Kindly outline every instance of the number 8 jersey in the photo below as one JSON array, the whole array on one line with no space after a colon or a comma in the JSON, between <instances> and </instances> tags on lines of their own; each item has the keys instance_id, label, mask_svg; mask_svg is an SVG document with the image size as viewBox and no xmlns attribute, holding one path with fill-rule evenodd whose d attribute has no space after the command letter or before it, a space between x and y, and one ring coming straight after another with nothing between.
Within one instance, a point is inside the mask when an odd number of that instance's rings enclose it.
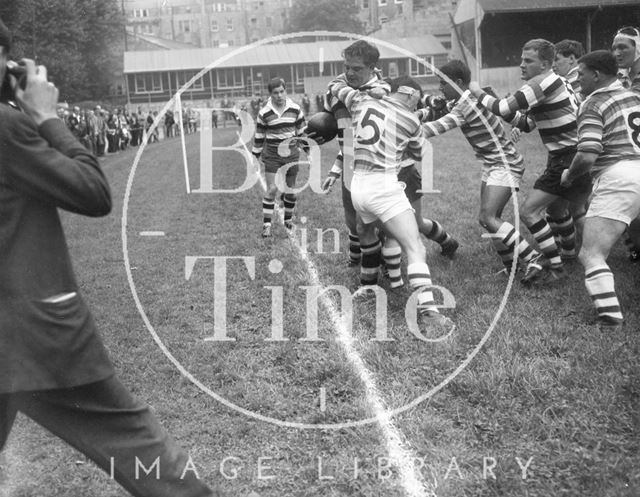
<instances>
[{"instance_id":1,"label":"number 8 jersey","mask_svg":"<svg viewBox=\"0 0 640 497\"><path fill-rule=\"evenodd\" d=\"M578 114L578 152L597 153L598 157L591 171L592 176L596 177L606 168L622 160L640 160L640 95L625 89L618 81L609 86L596 90L587 97L580 106Z\"/></svg>"}]
</instances>

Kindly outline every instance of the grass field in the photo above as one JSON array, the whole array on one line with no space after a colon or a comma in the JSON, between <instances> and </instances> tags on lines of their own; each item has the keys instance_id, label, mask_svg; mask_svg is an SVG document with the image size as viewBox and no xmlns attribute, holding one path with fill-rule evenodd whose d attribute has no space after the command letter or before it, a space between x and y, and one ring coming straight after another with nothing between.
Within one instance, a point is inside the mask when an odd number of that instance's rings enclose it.
<instances>
[{"instance_id":1,"label":"grass field","mask_svg":"<svg viewBox=\"0 0 640 497\"><path fill-rule=\"evenodd\" d=\"M310 265L322 285L341 285L352 291L357 287L357 272L346 267L346 244L339 188L326 197L307 190L299 195L295 240L306 238L306 261L279 224L272 239L261 239L261 190L258 184L241 193L186 193L179 138L147 146L139 161L127 204L126 255L138 300L157 337L177 364L200 384L196 385L162 352L141 317L128 282L121 233L123 201L136 149L108 157L102 163L112 186L115 205L111 216L97 220L63 216L79 281L121 377L134 393L150 404L169 431L189 450L202 478L218 483L233 496L287 497L310 496L397 497L411 495L400 469L387 463L391 454L388 430L375 421L371 394L347 356L326 308L319 306L315 341L306 299L314 283ZM456 308L445 311L459 324L453 336L442 342L424 342L407 331L403 303L409 292L388 292L387 341L376 340L374 303L356 304L350 336L387 409L401 411L391 420L405 452L415 458L415 473L438 497L481 496L640 496L640 321L638 310L640 266L629 263L621 242L609 258L627 321L623 332L603 336L592 323L594 316L579 263L569 265L569 278L556 287L526 288L497 274L502 266L477 222L480 170L459 131L434 139L437 193L423 197L423 213L440 221L462 244L453 262L440 256L438 246L425 241L434 282L454 294ZM126 494L92 463L24 417L19 417L0 462L0 496L7 497L117 496ZM246 172L236 152L214 153L214 186L230 188L241 185ZM524 136L519 146L526 158L525 194L544 164L545 154L537 136ZM192 189L199 188L198 134L186 137ZM226 337L235 341L211 340L220 321L221 294L226 297ZM235 142L236 127L217 130L213 144L221 147ZM283 295L281 332L272 328L273 299ZM322 148L324 172L337 151L333 142ZM226 286L221 286L220 258L235 257L227 262ZM199 257L192 272L187 275L185 257ZM331 228L340 231L339 250L335 253ZM490 326L504 299L504 309L494 327ZM144 231L164 231L164 236L141 236ZM407 410L401 408L423 397L423 401ZM318 230L327 232L319 249ZM323 429L294 426L325 425ZM513 217L511 205L504 217Z\"/></svg>"}]
</instances>

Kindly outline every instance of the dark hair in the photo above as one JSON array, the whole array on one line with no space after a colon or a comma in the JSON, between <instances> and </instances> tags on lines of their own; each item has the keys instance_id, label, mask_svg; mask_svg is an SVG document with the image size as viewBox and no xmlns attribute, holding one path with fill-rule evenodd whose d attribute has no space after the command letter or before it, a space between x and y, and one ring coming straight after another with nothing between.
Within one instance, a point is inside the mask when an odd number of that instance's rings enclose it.
<instances>
[{"instance_id":1,"label":"dark hair","mask_svg":"<svg viewBox=\"0 0 640 497\"><path fill-rule=\"evenodd\" d=\"M616 36L619 34L629 35L628 36L640 37L640 31L638 28L631 26L626 26L621 28L616 32ZM630 40L634 45L635 47L635 42L634 40Z\"/></svg>"},{"instance_id":2,"label":"dark hair","mask_svg":"<svg viewBox=\"0 0 640 497\"><path fill-rule=\"evenodd\" d=\"M454 81L458 79L462 80L465 85L469 85L471 78L471 72L467 65L460 60L452 60L440 67L439 71L450 79Z\"/></svg>"},{"instance_id":3,"label":"dark hair","mask_svg":"<svg viewBox=\"0 0 640 497\"><path fill-rule=\"evenodd\" d=\"M268 92L270 93L275 89L281 86L286 90L286 85L284 79L283 79L279 77L275 77L270 80L267 87L268 88Z\"/></svg>"},{"instance_id":4,"label":"dark hair","mask_svg":"<svg viewBox=\"0 0 640 497\"><path fill-rule=\"evenodd\" d=\"M593 71L598 71L609 76L616 76L618 69L617 63L614 55L609 50L598 50L589 53L580 58L577 62L584 65Z\"/></svg>"},{"instance_id":5,"label":"dark hair","mask_svg":"<svg viewBox=\"0 0 640 497\"><path fill-rule=\"evenodd\" d=\"M566 57L573 55L577 60L585 54L583 46L581 43L575 40L565 39L555 44L555 52L560 54Z\"/></svg>"},{"instance_id":6,"label":"dark hair","mask_svg":"<svg viewBox=\"0 0 640 497\"><path fill-rule=\"evenodd\" d=\"M422 89L419 83L408 75L403 75L393 79L388 80L391 88L390 89L392 93L397 92L400 86L404 86L412 88L420 92L420 96L422 96Z\"/></svg>"},{"instance_id":7,"label":"dark hair","mask_svg":"<svg viewBox=\"0 0 640 497\"><path fill-rule=\"evenodd\" d=\"M343 50L342 55L344 58L361 57L365 65L369 67L375 66L377 64L380 57L380 51L373 45L364 40L358 40Z\"/></svg>"},{"instance_id":8,"label":"dark hair","mask_svg":"<svg viewBox=\"0 0 640 497\"><path fill-rule=\"evenodd\" d=\"M543 39L532 39L525 43L522 50L533 50L537 52L540 60L552 64L554 60L555 54L555 48L553 44L547 40Z\"/></svg>"}]
</instances>

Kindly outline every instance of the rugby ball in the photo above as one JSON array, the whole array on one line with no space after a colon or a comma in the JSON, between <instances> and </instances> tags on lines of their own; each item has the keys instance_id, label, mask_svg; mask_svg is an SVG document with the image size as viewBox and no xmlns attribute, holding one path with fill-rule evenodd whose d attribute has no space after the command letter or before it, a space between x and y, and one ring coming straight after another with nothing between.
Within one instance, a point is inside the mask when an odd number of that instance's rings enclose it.
<instances>
[{"instance_id":1,"label":"rugby ball","mask_svg":"<svg viewBox=\"0 0 640 497\"><path fill-rule=\"evenodd\" d=\"M307 134L314 133L318 136L323 138L325 143L334 139L338 132L337 122L332 113L323 111L315 114L308 120L306 131Z\"/></svg>"}]
</instances>

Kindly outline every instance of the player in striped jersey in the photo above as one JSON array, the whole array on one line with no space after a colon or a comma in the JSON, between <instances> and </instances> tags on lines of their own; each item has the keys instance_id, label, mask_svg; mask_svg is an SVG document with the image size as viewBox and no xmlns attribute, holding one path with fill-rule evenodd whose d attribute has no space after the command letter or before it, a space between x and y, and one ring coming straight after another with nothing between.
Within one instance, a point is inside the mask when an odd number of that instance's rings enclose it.
<instances>
[{"instance_id":1,"label":"player in striped jersey","mask_svg":"<svg viewBox=\"0 0 640 497\"><path fill-rule=\"evenodd\" d=\"M552 281L565 276L562 260L551 229L544 216L545 209L554 217L562 215L562 208L555 212L557 199L563 198L571 202L572 212L583 209L591 189L590 177L585 176L576 180L570 188L559 185L562 171L568 167L576 152L577 136L576 114L577 103L565 80L551 70L555 53L554 44L542 39L534 39L523 45L521 68L522 78L528 82L508 98L498 99L486 94L475 81L468 87L481 104L496 114L508 119L517 111L526 111L513 123L526 133L537 127L541 138L549 154L545 171L536 181L522 208L521 219L529 229L544 256L549 260L550 266L548 275ZM544 269L539 257L529 263L522 283L530 283L538 279Z\"/></svg>"},{"instance_id":2,"label":"player in striped jersey","mask_svg":"<svg viewBox=\"0 0 640 497\"><path fill-rule=\"evenodd\" d=\"M350 188L350 170L344 168L344 130L350 128L352 122L351 115L342 102L328 91L325 101L325 110L333 113L338 124L338 140L340 151L323 185L324 192L329 192L336 180L342 176L341 191L346 224L348 229L349 243L349 266L356 266L361 263L361 249L357 226L356 212L352 204ZM376 66L380 55L377 48L364 40L357 40L343 51L345 73L349 87L360 89L384 88L388 93L389 84L382 80ZM421 187L421 175L413 165L408 168L403 168L400 180L406 184L405 190L415 211L419 229L424 236L440 245L442 254L452 258L458 247L458 242L449 235L438 221L422 218L420 201L423 194L417 192ZM376 251L375 247L367 247L368 259L375 256ZM392 255L390 264L395 264L396 255Z\"/></svg>"},{"instance_id":3,"label":"player in striped jersey","mask_svg":"<svg viewBox=\"0 0 640 497\"><path fill-rule=\"evenodd\" d=\"M587 97L581 105L578 116L578 151L569 169L563 172L562 183L567 185L589 172L594 178L594 188L585 223L582 248L578 256L585 269L585 284L597 310L599 327L604 330L618 329L624 320L615 290L613 274L606 261L612 246L622 234L630 222L640 214L640 95L623 88L616 76L617 70L616 60L609 51L601 50L587 54L579 60L579 76L583 94Z\"/></svg>"},{"instance_id":4,"label":"player in striped jersey","mask_svg":"<svg viewBox=\"0 0 640 497\"><path fill-rule=\"evenodd\" d=\"M287 187L294 187L298 171L299 145L294 139L288 143L288 155L281 155L277 148L286 140L302 136L305 125L305 119L300 106L287 97L285 81L281 78L274 78L267 84L270 97L265 105L258 113L252 153L264 164L267 187L262 203L263 213L263 224L262 237L271 237L272 218L278 189L275 181L277 170L284 166L288 167L285 177ZM285 192L282 196L285 211L284 224L289 231L293 228L292 219L296 201L296 194Z\"/></svg>"},{"instance_id":5,"label":"player in striped jersey","mask_svg":"<svg viewBox=\"0 0 640 497\"><path fill-rule=\"evenodd\" d=\"M391 95L378 99L350 87L343 75L330 83L331 93L340 99L352 115L354 134L354 170L351 185L351 197L355 208L363 223L360 233L362 246L377 242L375 222L381 222L389 240L401 247L408 259L407 272L410 286L416 291L420 321L429 328L453 328L453 323L439 312L434 300L430 273L426 260L426 250L422 243L411 205L398 180L397 171L399 165L421 161L425 140L419 121L414 113L422 93L419 84L409 77L402 77L391 81Z\"/></svg>"},{"instance_id":6,"label":"player in striped jersey","mask_svg":"<svg viewBox=\"0 0 640 497\"><path fill-rule=\"evenodd\" d=\"M637 28L631 27L623 27L616 32L612 46L612 51L616 59L619 70L624 75L621 79L624 86L640 94L640 32ZM640 260L640 218L632 221L629 227L627 244L629 245L630 255L630 260L635 261Z\"/></svg>"},{"instance_id":7,"label":"player in striped jersey","mask_svg":"<svg viewBox=\"0 0 640 497\"><path fill-rule=\"evenodd\" d=\"M567 80L579 102L583 99L580 93L580 86L577 73L578 69L578 59L584 55L584 48L580 42L573 40L565 39L555 44L555 54L553 68L554 72Z\"/></svg>"},{"instance_id":8,"label":"player in striped jersey","mask_svg":"<svg viewBox=\"0 0 640 497\"><path fill-rule=\"evenodd\" d=\"M440 73L448 79L440 77L440 89L445 99L454 105L448 113L435 121L427 122L430 112L426 109L419 110L418 114L427 137L435 136L459 127L474 151L476 157L482 164L481 201L479 221L482 227L492 234L492 241L505 266L509 271L513 261L515 247L517 244L519 257L526 263L539 255L520 235L512 224L501 219L501 214L512 193L512 189L518 190L520 180L524 172L523 159L509 138L500 120L485 108L477 105L477 100L470 94L468 87L471 77L470 69L460 60L452 60L440 68Z\"/></svg>"},{"instance_id":9,"label":"player in striped jersey","mask_svg":"<svg viewBox=\"0 0 640 497\"><path fill-rule=\"evenodd\" d=\"M634 27L623 27L616 32L612 46L612 50L619 68L625 70L626 77L623 81L624 86L640 93L640 30Z\"/></svg>"},{"instance_id":10,"label":"player in striped jersey","mask_svg":"<svg viewBox=\"0 0 640 497\"><path fill-rule=\"evenodd\" d=\"M575 40L565 39L555 44L555 55L553 67L554 72L566 79L578 102L582 102L582 96L580 92L580 87L577 75L578 65L577 60L584 55L584 49L581 43ZM555 213L562 209L563 215L555 218L548 214L547 221L551 227L562 254L563 258L576 259L576 227L572 216L569 210L568 202L562 198L555 201ZM578 225L581 227L586 211L586 206L579 211Z\"/></svg>"}]
</instances>

